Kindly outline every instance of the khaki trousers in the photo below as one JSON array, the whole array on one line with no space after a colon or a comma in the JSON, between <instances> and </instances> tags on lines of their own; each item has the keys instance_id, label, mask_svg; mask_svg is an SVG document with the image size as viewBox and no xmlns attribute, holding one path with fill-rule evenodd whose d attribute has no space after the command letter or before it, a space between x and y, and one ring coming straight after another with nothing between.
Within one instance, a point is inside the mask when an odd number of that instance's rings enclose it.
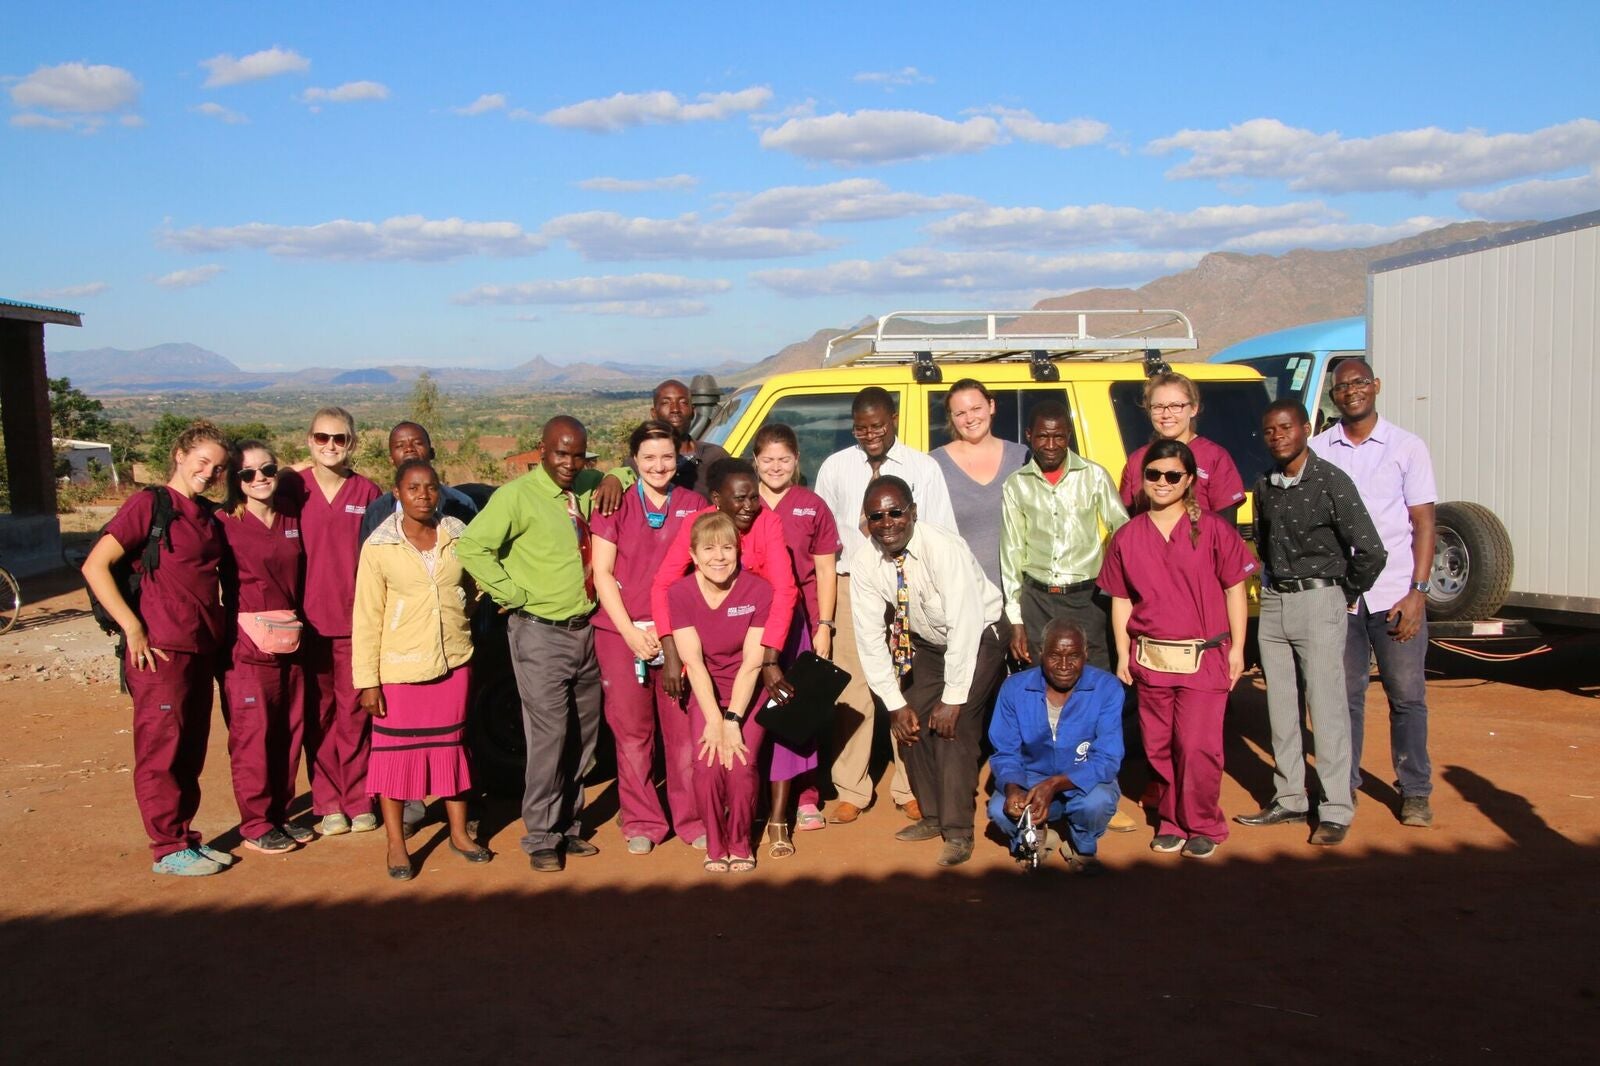
<instances>
[{"instance_id":1,"label":"khaki trousers","mask_svg":"<svg viewBox=\"0 0 1600 1066\"><path fill-rule=\"evenodd\" d=\"M839 574L836 614L837 628L833 645L833 662L852 676L837 705L832 780L839 800L866 810L873 798L874 788L869 769L877 704L866 681L858 651L850 604L850 582L848 574ZM894 765L890 788L892 798L897 805L905 805L913 796L898 744L892 744Z\"/></svg>"}]
</instances>

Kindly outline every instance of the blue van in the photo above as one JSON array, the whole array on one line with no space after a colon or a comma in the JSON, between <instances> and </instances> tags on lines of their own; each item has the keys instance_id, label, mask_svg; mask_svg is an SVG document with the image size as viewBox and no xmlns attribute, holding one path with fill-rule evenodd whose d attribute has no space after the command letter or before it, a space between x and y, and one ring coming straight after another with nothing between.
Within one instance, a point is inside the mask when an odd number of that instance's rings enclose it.
<instances>
[{"instance_id":1,"label":"blue van","mask_svg":"<svg viewBox=\"0 0 1600 1066\"><path fill-rule=\"evenodd\" d=\"M1328 392L1334 370L1341 361L1352 357L1365 358L1367 354L1366 320L1362 315L1307 324L1254 337L1219 351L1209 361L1217 363L1244 363L1262 374L1272 399L1291 397L1302 401L1311 417L1315 434L1339 417Z\"/></svg>"}]
</instances>

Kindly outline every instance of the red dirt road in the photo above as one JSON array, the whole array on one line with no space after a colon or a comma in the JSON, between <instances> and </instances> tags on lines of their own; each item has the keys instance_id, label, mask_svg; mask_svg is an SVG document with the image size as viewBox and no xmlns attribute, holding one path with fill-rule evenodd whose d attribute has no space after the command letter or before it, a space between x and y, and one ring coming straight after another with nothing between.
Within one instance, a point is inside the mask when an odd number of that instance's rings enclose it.
<instances>
[{"instance_id":1,"label":"red dirt road","mask_svg":"<svg viewBox=\"0 0 1600 1066\"><path fill-rule=\"evenodd\" d=\"M1148 830L1105 838L1106 877L1081 879L1059 864L1027 877L989 840L965 868L936 870L937 845L893 842L901 818L886 799L856 824L798 836L799 854L742 877L704 875L697 853L673 840L649 857L628 856L613 820L593 836L603 852L553 877L528 871L512 806L491 805L485 825L498 860L476 868L451 855L435 822L413 841L422 872L411 884L384 879L382 834L332 838L278 859L245 852L225 875L189 880L153 876L130 790L129 706L110 684L31 680L33 665L86 638L76 593L47 600L0 649L0 716L0 1059L21 1062L214 1056L234 1062L588 1060L680 1063L759 1056L768 1061L987 1062L1026 1054L1092 1061L1593 1061L1600 1034L1600 760L1600 644L1576 644L1483 681L1465 674L1435 675L1431 683L1436 826L1403 829L1388 809L1386 713L1373 687L1366 763L1370 784L1346 847L1314 850L1299 827L1241 828L1208 863L1149 853ZM1237 814L1270 790L1264 701L1256 678L1230 707L1225 809ZM219 719L198 823L210 838L238 842ZM614 790L605 782L590 793L599 814L615 812Z\"/></svg>"}]
</instances>

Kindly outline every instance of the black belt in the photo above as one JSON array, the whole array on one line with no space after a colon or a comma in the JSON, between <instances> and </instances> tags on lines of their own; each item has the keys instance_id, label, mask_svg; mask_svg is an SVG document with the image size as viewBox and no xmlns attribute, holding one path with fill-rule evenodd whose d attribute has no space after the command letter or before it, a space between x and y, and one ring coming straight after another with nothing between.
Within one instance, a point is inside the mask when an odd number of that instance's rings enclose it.
<instances>
[{"instance_id":1,"label":"black belt","mask_svg":"<svg viewBox=\"0 0 1600 1066\"><path fill-rule=\"evenodd\" d=\"M556 620L542 617L525 610L519 609L517 613L521 616L537 623L554 628L571 631L587 627L590 623L594 611L583 614L572 616L566 619Z\"/></svg>"},{"instance_id":2,"label":"black belt","mask_svg":"<svg viewBox=\"0 0 1600 1066\"><path fill-rule=\"evenodd\" d=\"M1046 583L1025 573L1021 577L1024 585L1052 594L1060 594L1071 593L1093 588L1096 584L1095 580L1091 579L1067 585L1055 585Z\"/></svg>"},{"instance_id":3,"label":"black belt","mask_svg":"<svg viewBox=\"0 0 1600 1066\"><path fill-rule=\"evenodd\" d=\"M1334 587L1341 584L1338 580L1326 578L1278 579L1274 578L1270 586L1272 591L1280 593L1293 593L1322 588Z\"/></svg>"}]
</instances>

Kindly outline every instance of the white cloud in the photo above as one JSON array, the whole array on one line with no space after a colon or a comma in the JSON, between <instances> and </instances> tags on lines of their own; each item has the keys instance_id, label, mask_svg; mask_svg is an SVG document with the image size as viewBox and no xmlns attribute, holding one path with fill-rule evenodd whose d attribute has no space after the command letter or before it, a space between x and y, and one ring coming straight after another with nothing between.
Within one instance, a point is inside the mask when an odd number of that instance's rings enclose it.
<instances>
[{"instance_id":1,"label":"white cloud","mask_svg":"<svg viewBox=\"0 0 1600 1066\"><path fill-rule=\"evenodd\" d=\"M199 62L209 72L203 87L211 88L227 86L293 73L304 73L310 69L310 61L294 51L275 46L240 58L225 53Z\"/></svg>"},{"instance_id":2,"label":"white cloud","mask_svg":"<svg viewBox=\"0 0 1600 1066\"><path fill-rule=\"evenodd\" d=\"M570 310L599 315L612 315L651 318L684 317L703 315L710 313L710 305L703 301L695 300L668 300L664 301L612 301L583 305L573 305Z\"/></svg>"},{"instance_id":3,"label":"white cloud","mask_svg":"<svg viewBox=\"0 0 1600 1066\"><path fill-rule=\"evenodd\" d=\"M128 70L108 65L91 65L75 62L39 68L12 86L10 92L13 103L20 108L40 108L44 110L82 114L107 112L131 107L137 103L141 85Z\"/></svg>"},{"instance_id":4,"label":"white cloud","mask_svg":"<svg viewBox=\"0 0 1600 1066\"><path fill-rule=\"evenodd\" d=\"M770 258L805 254L837 246L841 242L805 231L778 228L741 226L723 222L703 222L691 213L674 219L632 218L613 212L586 212L560 216L547 223L540 232L547 237L564 239L588 260L687 259L735 259Z\"/></svg>"},{"instance_id":5,"label":"white cloud","mask_svg":"<svg viewBox=\"0 0 1600 1066\"><path fill-rule=\"evenodd\" d=\"M922 73L915 66L908 66L892 71L870 72L857 73L852 80L859 83L877 84L889 87L917 84L932 84L935 79Z\"/></svg>"},{"instance_id":6,"label":"white cloud","mask_svg":"<svg viewBox=\"0 0 1600 1066\"><path fill-rule=\"evenodd\" d=\"M207 101L189 109L194 112L230 124L247 124L249 121L248 117L240 113L215 102Z\"/></svg>"},{"instance_id":7,"label":"white cloud","mask_svg":"<svg viewBox=\"0 0 1600 1066\"><path fill-rule=\"evenodd\" d=\"M389 89L381 83L365 80L345 83L333 88L312 87L305 90L298 99L310 106L313 111L318 111L323 103L341 103L383 100L389 98Z\"/></svg>"},{"instance_id":8,"label":"white cloud","mask_svg":"<svg viewBox=\"0 0 1600 1066\"><path fill-rule=\"evenodd\" d=\"M518 224L505 221L476 222L455 218L431 220L418 215L392 217L381 222L338 220L303 226L251 223L228 227L193 226L164 233L165 244L189 252L218 252L242 249L263 250L273 255L288 257L391 261L402 260L439 261L473 255L522 256L537 252L547 245L543 237L525 232Z\"/></svg>"},{"instance_id":9,"label":"white cloud","mask_svg":"<svg viewBox=\"0 0 1600 1066\"><path fill-rule=\"evenodd\" d=\"M1079 118L1057 123L1040 120L1029 110L993 107L986 112L999 117L1007 132L1022 140L1067 149L1101 142L1109 135L1110 127L1104 123L1093 119Z\"/></svg>"},{"instance_id":10,"label":"white cloud","mask_svg":"<svg viewBox=\"0 0 1600 1066\"><path fill-rule=\"evenodd\" d=\"M12 116L9 121L12 126L25 129L72 130L83 126L86 132L92 132L102 123L97 120L49 116L32 113L21 113Z\"/></svg>"},{"instance_id":11,"label":"white cloud","mask_svg":"<svg viewBox=\"0 0 1600 1066\"><path fill-rule=\"evenodd\" d=\"M980 151L1001 142L1001 125L993 118L978 115L960 123L922 112L899 110L864 110L793 119L761 132L761 147L789 152L804 158L844 165L895 162Z\"/></svg>"},{"instance_id":12,"label":"white cloud","mask_svg":"<svg viewBox=\"0 0 1600 1066\"><path fill-rule=\"evenodd\" d=\"M903 250L879 260L846 260L814 268L780 269L754 272L751 279L774 291L787 296L848 295L875 293L926 293L931 295L1012 292L1043 289L1059 292L1093 286L1142 283L1160 275L1194 266L1201 256L1200 252L1104 251L1048 257L1001 252L950 252L924 248Z\"/></svg>"},{"instance_id":13,"label":"white cloud","mask_svg":"<svg viewBox=\"0 0 1600 1066\"><path fill-rule=\"evenodd\" d=\"M601 176L580 180L575 184L580 188L593 191L622 193L667 190L688 190L697 186L700 179L688 174L678 174L659 178L639 179L625 179L613 177Z\"/></svg>"},{"instance_id":14,"label":"white cloud","mask_svg":"<svg viewBox=\"0 0 1600 1066\"><path fill-rule=\"evenodd\" d=\"M1600 208L1600 166L1586 175L1554 180L1537 179L1515 184L1484 193L1467 193L1458 197L1458 204L1464 209L1489 220L1551 220Z\"/></svg>"},{"instance_id":15,"label":"white cloud","mask_svg":"<svg viewBox=\"0 0 1600 1066\"><path fill-rule=\"evenodd\" d=\"M1100 204L1049 209L1036 207L987 207L958 213L928 226L929 235L978 249L1049 249L1088 244L1127 243L1140 247L1159 249L1209 249L1222 241L1269 229L1329 222L1344 217L1318 200L1269 206L1223 205L1202 207L1182 212Z\"/></svg>"},{"instance_id":16,"label":"white cloud","mask_svg":"<svg viewBox=\"0 0 1600 1066\"><path fill-rule=\"evenodd\" d=\"M556 280L545 280L507 285L486 284L452 298L454 303L467 305L490 304L565 304L644 300L662 297L686 297L727 292L732 286L728 280L657 273L629 275L589 276Z\"/></svg>"},{"instance_id":17,"label":"white cloud","mask_svg":"<svg viewBox=\"0 0 1600 1066\"><path fill-rule=\"evenodd\" d=\"M665 91L632 94L618 93L610 97L588 100L547 111L538 120L550 125L599 132L615 132L631 127L648 124L665 124L722 119L737 113L755 111L771 100L772 92L765 87L754 87L735 92L699 94L694 103L685 102L673 93Z\"/></svg>"},{"instance_id":18,"label":"white cloud","mask_svg":"<svg viewBox=\"0 0 1600 1066\"><path fill-rule=\"evenodd\" d=\"M1461 220L1430 216L1416 216L1391 224L1339 222L1269 229L1228 239L1220 244L1220 250L1248 252L1278 252L1301 248L1326 249L1371 246L1399 240Z\"/></svg>"},{"instance_id":19,"label":"white cloud","mask_svg":"<svg viewBox=\"0 0 1600 1066\"><path fill-rule=\"evenodd\" d=\"M171 289L184 289L204 284L224 272L225 268L218 264L208 264L202 266L178 270L153 279L153 283L160 287Z\"/></svg>"},{"instance_id":20,"label":"white cloud","mask_svg":"<svg viewBox=\"0 0 1600 1066\"><path fill-rule=\"evenodd\" d=\"M135 114L122 115L118 120L118 124L124 127L131 128L141 128L146 125L146 121L142 116Z\"/></svg>"},{"instance_id":21,"label":"white cloud","mask_svg":"<svg viewBox=\"0 0 1600 1066\"><path fill-rule=\"evenodd\" d=\"M490 93L481 95L469 105L450 109L458 115L471 116L481 115L492 111L505 109L507 105L507 98L505 94L499 93Z\"/></svg>"},{"instance_id":22,"label":"white cloud","mask_svg":"<svg viewBox=\"0 0 1600 1066\"><path fill-rule=\"evenodd\" d=\"M95 297L109 290L110 285L102 280L87 283L48 289L37 290L29 294L34 299L50 301L74 300Z\"/></svg>"},{"instance_id":23,"label":"white cloud","mask_svg":"<svg viewBox=\"0 0 1600 1066\"><path fill-rule=\"evenodd\" d=\"M1183 151L1191 157L1166 173L1176 179L1268 178L1286 180L1291 189L1342 192L1381 190L1425 191L1479 185L1600 163L1600 120L1580 119L1526 133L1488 134L1480 130L1448 131L1434 127L1349 139L1335 132L1321 134L1262 117L1221 130L1187 130L1150 142L1148 151L1160 155Z\"/></svg>"},{"instance_id":24,"label":"white cloud","mask_svg":"<svg viewBox=\"0 0 1600 1066\"><path fill-rule=\"evenodd\" d=\"M974 197L953 194L933 196L892 190L880 180L859 178L812 186L786 186L769 189L739 201L728 214L728 221L745 225L781 227L834 222L853 222L891 219L979 205Z\"/></svg>"}]
</instances>

